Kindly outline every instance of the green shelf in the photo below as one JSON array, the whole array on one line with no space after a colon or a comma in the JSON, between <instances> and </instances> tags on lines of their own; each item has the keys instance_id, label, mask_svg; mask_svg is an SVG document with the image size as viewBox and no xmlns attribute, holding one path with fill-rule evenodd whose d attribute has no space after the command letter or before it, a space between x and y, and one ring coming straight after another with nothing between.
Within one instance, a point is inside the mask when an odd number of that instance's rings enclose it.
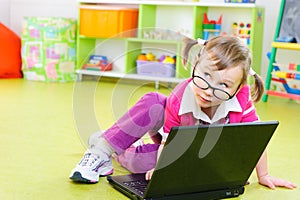
<instances>
[{"instance_id":1,"label":"green shelf","mask_svg":"<svg viewBox=\"0 0 300 200\"><path fill-rule=\"evenodd\" d=\"M136 38L113 38L125 41L124 61L122 73L127 74L135 73L136 69L136 60L139 54L143 52L144 46L152 46L168 45L172 46L177 58L176 67L176 79L189 78L192 72L189 66L187 71L182 65L181 58L181 54L182 42L178 40L165 40L144 38L144 34L146 30L157 29L157 24L161 19L157 17L160 16L161 8L164 10L168 9L178 11L183 10L184 13L187 12L189 17L192 22L192 26L190 27L189 34L192 38L202 38L203 30L202 26L204 13L210 13L212 9L218 9L222 8L222 10L231 9L238 10L239 8L246 9L251 13L251 39L249 47L253 53L253 67L258 73L260 72L262 55L262 48L264 16L264 9L255 5L235 4L237 5L221 3L182 2L134 1L117 1L115 2L107 0L98 0L96 5L115 6L125 6L123 7L132 6L139 9L138 19L137 36ZM98 38L104 40L109 38L87 37L78 33L77 44L77 69L80 69L87 60L90 54L95 53L94 50ZM79 5L95 5L93 2L83 1L79 1ZM78 26L80 28L80 17L79 15ZM119 73L119 70L114 72Z\"/></svg>"}]
</instances>

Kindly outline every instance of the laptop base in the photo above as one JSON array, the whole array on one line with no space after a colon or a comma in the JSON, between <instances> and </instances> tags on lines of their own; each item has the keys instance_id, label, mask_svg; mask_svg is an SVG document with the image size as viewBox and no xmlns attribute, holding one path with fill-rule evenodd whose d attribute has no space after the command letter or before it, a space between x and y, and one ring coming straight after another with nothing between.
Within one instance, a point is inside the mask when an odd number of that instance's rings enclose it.
<instances>
[{"instance_id":1,"label":"laptop base","mask_svg":"<svg viewBox=\"0 0 300 200\"><path fill-rule=\"evenodd\" d=\"M244 193L244 186L238 187L240 188L231 189L227 189L212 191L201 192L197 193L183 194L172 195L160 197L145 198L137 193L131 192L125 186L121 185L118 181L114 181L114 178L124 178L128 175L125 175L121 176L107 176L108 181L114 188L133 200L184 200L204 200L221 199L237 197L242 194ZM133 176L132 174L128 176Z\"/></svg>"}]
</instances>

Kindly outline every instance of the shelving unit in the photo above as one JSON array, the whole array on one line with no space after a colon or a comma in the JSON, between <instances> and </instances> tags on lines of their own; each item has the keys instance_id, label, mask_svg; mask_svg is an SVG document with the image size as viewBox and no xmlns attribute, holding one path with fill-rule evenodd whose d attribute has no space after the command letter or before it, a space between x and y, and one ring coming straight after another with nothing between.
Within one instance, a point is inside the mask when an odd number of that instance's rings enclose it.
<instances>
[{"instance_id":1,"label":"shelving unit","mask_svg":"<svg viewBox=\"0 0 300 200\"><path fill-rule=\"evenodd\" d=\"M253 68L258 72L260 71L262 51L262 37L264 17L264 9L253 4L215 3L188 2L180 1L146 1L140 0L118 1L114 0L110 1L106 0L79 0L79 7L88 5L99 6L122 6L134 8L138 8L139 12L138 17L137 37L122 38L114 37L108 40L118 40L121 45L111 48L124 48L121 54L117 55L104 55L113 61L118 61L118 64L114 63L113 72L101 72L82 70L81 68L91 54L104 54L110 48L96 44L101 40L105 40L109 38L101 38L89 37L82 35L78 31L77 48L77 72L80 78L83 75L90 75L112 77L119 77L121 76L134 79L145 80L152 80L156 82L164 82L177 83L181 80L190 76L190 69L186 70L181 66L181 40L176 39L170 40L149 39L144 37L144 31L149 29L162 28L166 30L173 30L178 31L182 29L186 30L185 34L190 37L195 38L202 38L202 31L203 14L207 13L213 18L223 13L223 26L222 31L230 32L232 23L238 18L248 20L251 24L251 40L249 46L253 53ZM176 55L176 77L148 77L136 74L136 59L139 54L151 51L156 48L160 50L159 54L167 54ZM79 13L78 27L82 26ZM240 17L235 16L240 14Z\"/></svg>"}]
</instances>

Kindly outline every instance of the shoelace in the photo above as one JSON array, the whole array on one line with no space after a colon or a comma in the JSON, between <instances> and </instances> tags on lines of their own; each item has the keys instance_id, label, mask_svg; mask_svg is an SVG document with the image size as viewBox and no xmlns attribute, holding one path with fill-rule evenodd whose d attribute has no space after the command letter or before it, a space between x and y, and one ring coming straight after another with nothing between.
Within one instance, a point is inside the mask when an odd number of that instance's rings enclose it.
<instances>
[{"instance_id":1,"label":"shoelace","mask_svg":"<svg viewBox=\"0 0 300 200\"><path fill-rule=\"evenodd\" d=\"M96 155L91 153L86 153L88 154L85 154L83 158L79 164L79 165L83 166L87 166L87 165L91 167L99 158L100 157Z\"/></svg>"}]
</instances>

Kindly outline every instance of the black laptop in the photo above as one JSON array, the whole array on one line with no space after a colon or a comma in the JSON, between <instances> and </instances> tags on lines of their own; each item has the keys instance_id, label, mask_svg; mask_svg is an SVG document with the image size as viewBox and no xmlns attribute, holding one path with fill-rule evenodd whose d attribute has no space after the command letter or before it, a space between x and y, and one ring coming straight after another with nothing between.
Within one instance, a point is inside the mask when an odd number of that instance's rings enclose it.
<instances>
[{"instance_id":1,"label":"black laptop","mask_svg":"<svg viewBox=\"0 0 300 200\"><path fill-rule=\"evenodd\" d=\"M107 179L111 185L132 199L176 199L180 200L197 199L216 199L236 197L244 193L244 186L250 176L273 134L278 125L278 121L270 121L266 122L259 122L218 125L196 126L187 126L173 127L170 132L163 150L155 168L151 181L145 181L145 174L135 174L115 176L108 176Z\"/></svg>"}]
</instances>

